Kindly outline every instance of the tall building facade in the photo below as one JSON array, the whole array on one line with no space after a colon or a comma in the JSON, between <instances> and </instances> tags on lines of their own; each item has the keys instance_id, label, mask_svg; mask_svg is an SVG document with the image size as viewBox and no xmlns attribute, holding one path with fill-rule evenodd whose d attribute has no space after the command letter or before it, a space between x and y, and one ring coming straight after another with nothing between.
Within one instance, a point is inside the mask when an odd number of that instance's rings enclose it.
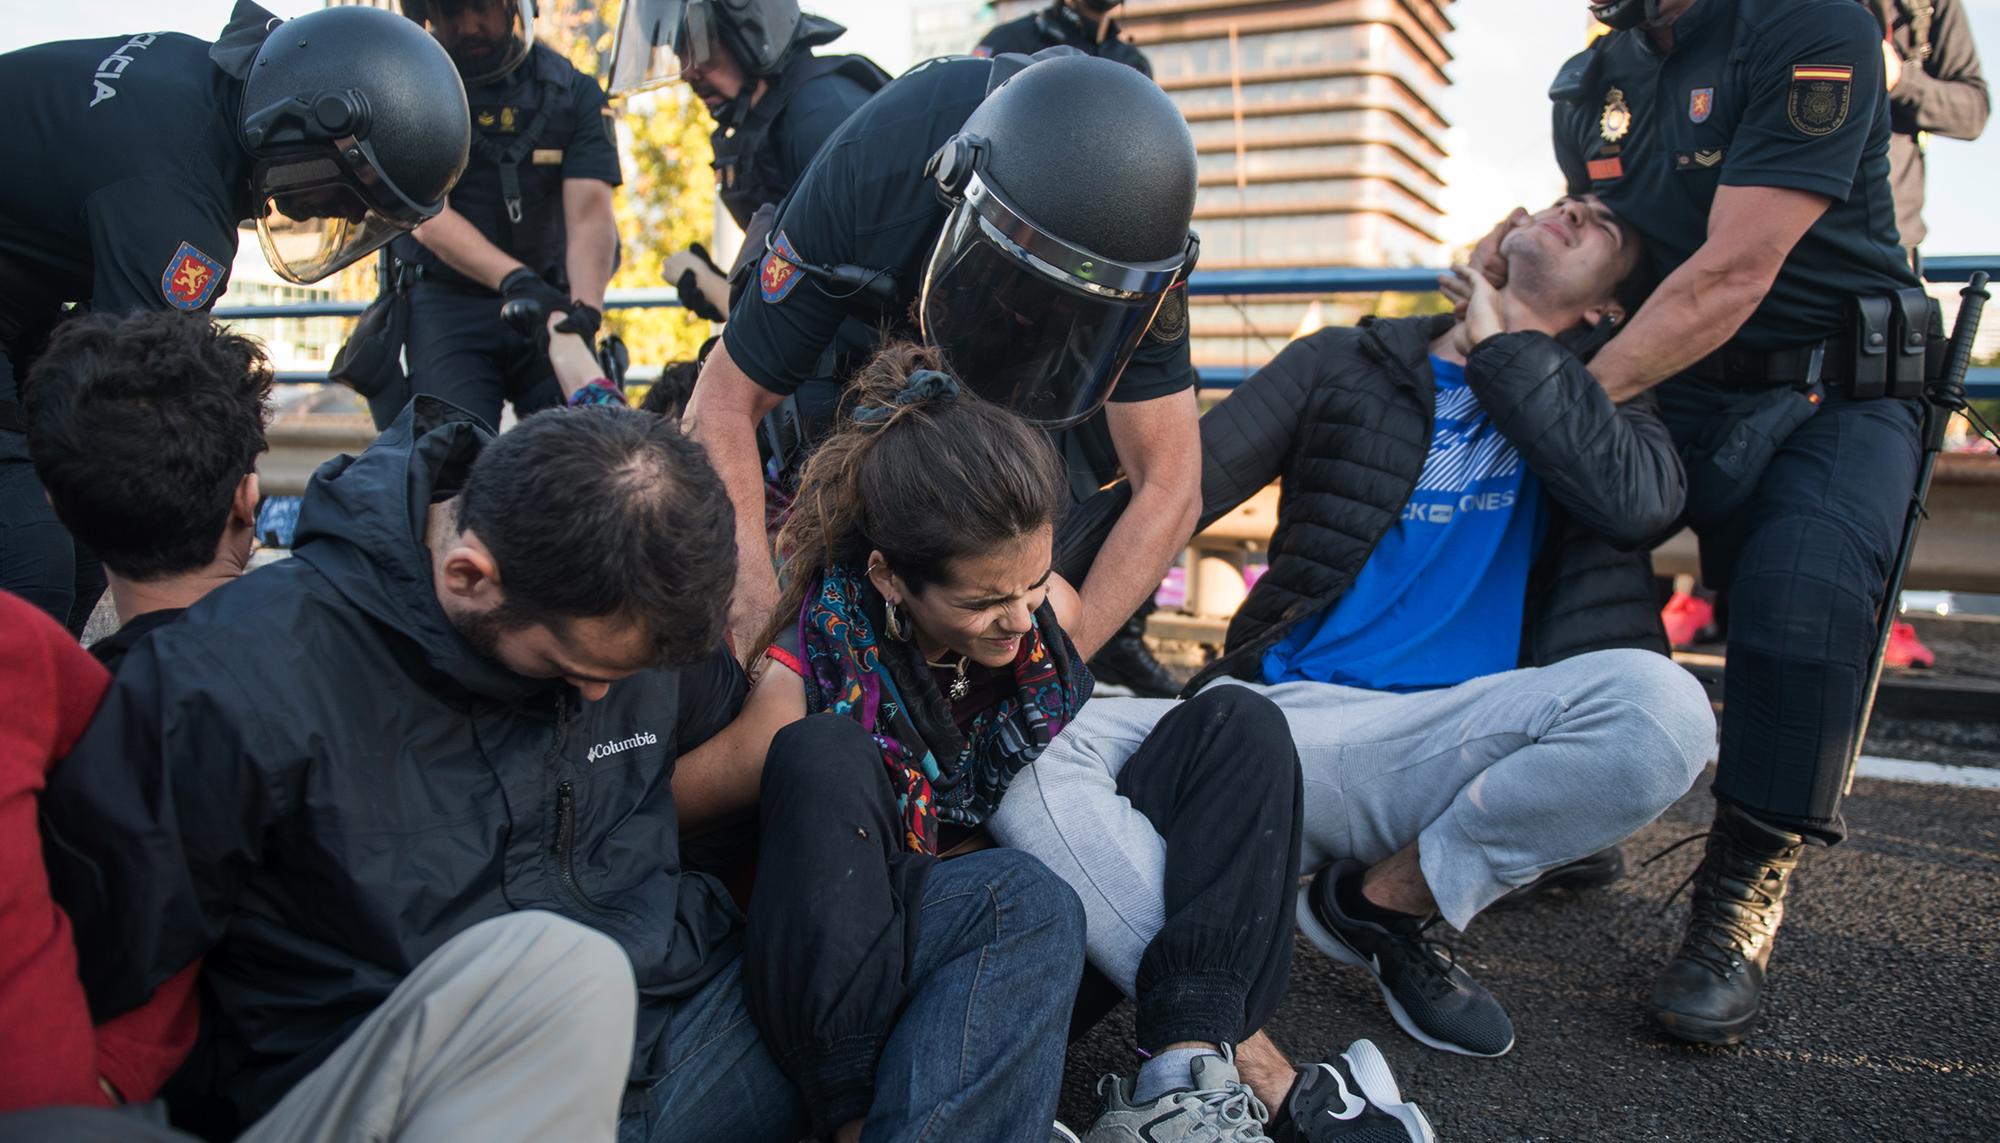
<instances>
[{"instance_id":1,"label":"tall building facade","mask_svg":"<svg viewBox=\"0 0 2000 1143\"><path fill-rule=\"evenodd\" d=\"M1130 0L1116 11L1124 33L1150 57L1156 78L1188 119L1199 155L1200 177L1195 224L1202 238L1202 269L1439 265L1444 258L1439 193L1448 122L1437 108L1450 81L1447 0ZM1326 299L1318 308L1302 297L1204 300L1193 312L1196 364L1255 367L1276 352L1312 311L1334 321L1373 306L1351 298ZM1030 13L1048 0L997 0L997 20Z\"/></svg>"}]
</instances>

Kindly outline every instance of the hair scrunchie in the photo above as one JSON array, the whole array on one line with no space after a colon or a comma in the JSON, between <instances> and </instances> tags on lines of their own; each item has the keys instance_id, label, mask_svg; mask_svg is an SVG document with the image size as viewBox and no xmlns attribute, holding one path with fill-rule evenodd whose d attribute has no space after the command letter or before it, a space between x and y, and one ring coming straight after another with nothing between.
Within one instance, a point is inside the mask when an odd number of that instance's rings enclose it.
<instances>
[{"instance_id":1,"label":"hair scrunchie","mask_svg":"<svg viewBox=\"0 0 2000 1143\"><path fill-rule=\"evenodd\" d=\"M888 404L865 407L852 414L855 421L863 423L878 423L890 419L898 408L929 402L948 402L956 400L962 392L960 384L955 378L941 371L930 369L920 369L912 372L903 386Z\"/></svg>"}]
</instances>

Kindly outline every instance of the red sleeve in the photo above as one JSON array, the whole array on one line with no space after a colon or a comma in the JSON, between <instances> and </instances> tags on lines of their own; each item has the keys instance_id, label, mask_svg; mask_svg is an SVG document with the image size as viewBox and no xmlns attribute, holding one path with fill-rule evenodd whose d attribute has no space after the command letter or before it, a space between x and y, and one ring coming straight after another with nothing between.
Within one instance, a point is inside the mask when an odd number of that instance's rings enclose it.
<instances>
[{"instance_id":1,"label":"red sleeve","mask_svg":"<svg viewBox=\"0 0 2000 1143\"><path fill-rule=\"evenodd\" d=\"M51 899L37 825L37 800L52 762L76 740L108 684L109 674L51 619L20 599L0 592L0 696L5 696L0 723L0 1112L57 1103L105 1104L98 1082L95 1042L85 997L77 975L76 956L68 920Z\"/></svg>"},{"instance_id":2,"label":"red sleeve","mask_svg":"<svg viewBox=\"0 0 2000 1143\"><path fill-rule=\"evenodd\" d=\"M201 961L196 960L160 986L147 1003L96 1028L97 1071L110 1081L128 1103L151 1099L180 1066L194 1045L198 1028L199 1002L195 985Z\"/></svg>"}]
</instances>

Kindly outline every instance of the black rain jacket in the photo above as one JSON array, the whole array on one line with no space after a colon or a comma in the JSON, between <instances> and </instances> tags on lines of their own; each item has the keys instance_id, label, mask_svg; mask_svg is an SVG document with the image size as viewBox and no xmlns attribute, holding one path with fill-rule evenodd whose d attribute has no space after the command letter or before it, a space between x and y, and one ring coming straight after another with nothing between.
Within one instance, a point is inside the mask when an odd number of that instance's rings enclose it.
<instances>
[{"instance_id":1,"label":"black rain jacket","mask_svg":"<svg viewBox=\"0 0 2000 1143\"><path fill-rule=\"evenodd\" d=\"M656 1075L671 1002L694 992L739 951L740 916L717 880L681 870L671 778L676 757L732 720L743 699L743 674L725 650L688 669L647 671L614 684L603 700L584 704L569 686L515 675L459 638L437 602L424 534L428 506L456 491L490 434L469 414L421 396L365 453L323 465L306 493L294 556L217 590L131 649L87 734L55 773L41 804L55 896L74 921L83 981L98 1021L134 1008L180 967L203 955L204 1042L177 1082L215 1126L251 1123L333 1050L429 953L476 922L523 908L553 911L612 935L630 956L641 993L633 1079Z\"/></svg>"}]
</instances>

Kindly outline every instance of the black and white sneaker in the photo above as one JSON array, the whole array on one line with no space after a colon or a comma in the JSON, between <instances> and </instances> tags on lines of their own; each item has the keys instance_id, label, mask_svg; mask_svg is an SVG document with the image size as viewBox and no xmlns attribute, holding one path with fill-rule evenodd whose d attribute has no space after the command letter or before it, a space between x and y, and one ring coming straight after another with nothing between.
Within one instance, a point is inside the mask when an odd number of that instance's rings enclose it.
<instances>
[{"instance_id":1,"label":"black and white sneaker","mask_svg":"<svg viewBox=\"0 0 2000 1143\"><path fill-rule=\"evenodd\" d=\"M1383 923L1349 917L1341 911L1335 890L1336 882L1347 873L1365 868L1362 862L1350 860L1336 863L1321 871L1298 897L1297 914L1300 929L1321 951L1339 961L1367 968L1373 973L1393 1018L1410 1036L1431 1047L1464 1055L1491 1057L1503 1055L1513 1047L1515 1035L1511 1021L1496 999L1453 961L1448 946L1425 935L1433 920Z\"/></svg>"},{"instance_id":2,"label":"black and white sneaker","mask_svg":"<svg viewBox=\"0 0 2000 1143\"><path fill-rule=\"evenodd\" d=\"M1268 1132L1274 1143L1435 1143L1435 1135L1424 1113L1412 1102L1405 1102L1383 1056L1369 1040L1355 1041L1342 1055L1302 1070Z\"/></svg>"}]
</instances>

